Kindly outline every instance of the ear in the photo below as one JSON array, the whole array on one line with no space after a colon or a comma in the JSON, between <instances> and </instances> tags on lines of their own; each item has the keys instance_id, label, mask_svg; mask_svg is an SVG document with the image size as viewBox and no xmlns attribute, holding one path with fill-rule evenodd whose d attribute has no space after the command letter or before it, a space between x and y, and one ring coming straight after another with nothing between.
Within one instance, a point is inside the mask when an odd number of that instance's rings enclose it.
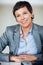
<instances>
[{"instance_id":1,"label":"ear","mask_svg":"<svg viewBox=\"0 0 43 65\"><path fill-rule=\"evenodd\" d=\"M32 15L31 19L34 19L34 15Z\"/></svg>"},{"instance_id":2,"label":"ear","mask_svg":"<svg viewBox=\"0 0 43 65\"><path fill-rule=\"evenodd\" d=\"M31 19L34 19L34 14L32 12L32 16Z\"/></svg>"}]
</instances>

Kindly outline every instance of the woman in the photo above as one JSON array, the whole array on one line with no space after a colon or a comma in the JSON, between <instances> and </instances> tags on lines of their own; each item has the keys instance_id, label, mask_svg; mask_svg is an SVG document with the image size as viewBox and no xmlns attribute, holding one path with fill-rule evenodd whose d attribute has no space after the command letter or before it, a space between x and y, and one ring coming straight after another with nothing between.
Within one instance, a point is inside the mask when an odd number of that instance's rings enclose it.
<instances>
[{"instance_id":1,"label":"woman","mask_svg":"<svg viewBox=\"0 0 43 65\"><path fill-rule=\"evenodd\" d=\"M43 40L43 26L40 26L33 23L32 22L34 18L33 10L32 7L29 2L24 1L20 1L16 3L13 9L13 16L14 14L16 21L17 19L18 24L16 25L7 27L5 32L1 38L0 39L0 57L1 59L0 60L3 61L14 61L23 63L23 65L26 65L24 64L29 65L30 62L31 64L36 61L40 61L38 60L42 61L43 59L43 55L42 57L43 51L42 53L42 48L43 44L42 46ZM2 52L7 45L9 46L9 54L3 54Z\"/></svg>"}]
</instances>

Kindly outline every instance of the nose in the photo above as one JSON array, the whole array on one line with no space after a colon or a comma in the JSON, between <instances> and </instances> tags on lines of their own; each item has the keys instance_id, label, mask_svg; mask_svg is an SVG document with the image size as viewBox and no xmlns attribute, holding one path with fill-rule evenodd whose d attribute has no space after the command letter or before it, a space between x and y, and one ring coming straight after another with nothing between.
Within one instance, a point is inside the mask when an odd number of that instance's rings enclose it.
<instances>
[{"instance_id":1,"label":"nose","mask_svg":"<svg viewBox=\"0 0 43 65\"><path fill-rule=\"evenodd\" d=\"M21 14L21 19L24 20L24 16L22 15Z\"/></svg>"}]
</instances>

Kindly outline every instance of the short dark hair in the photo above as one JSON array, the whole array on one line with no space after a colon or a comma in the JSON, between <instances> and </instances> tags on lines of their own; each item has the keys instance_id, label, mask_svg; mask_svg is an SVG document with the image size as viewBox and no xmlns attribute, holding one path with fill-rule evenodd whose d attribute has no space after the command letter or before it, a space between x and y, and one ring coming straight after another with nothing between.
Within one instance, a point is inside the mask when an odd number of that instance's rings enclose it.
<instances>
[{"instance_id":1,"label":"short dark hair","mask_svg":"<svg viewBox=\"0 0 43 65\"><path fill-rule=\"evenodd\" d=\"M25 6L26 6L30 13L34 12L33 11L32 7L29 2L25 1L21 1L17 2L13 8L13 14L15 17L15 11Z\"/></svg>"}]
</instances>

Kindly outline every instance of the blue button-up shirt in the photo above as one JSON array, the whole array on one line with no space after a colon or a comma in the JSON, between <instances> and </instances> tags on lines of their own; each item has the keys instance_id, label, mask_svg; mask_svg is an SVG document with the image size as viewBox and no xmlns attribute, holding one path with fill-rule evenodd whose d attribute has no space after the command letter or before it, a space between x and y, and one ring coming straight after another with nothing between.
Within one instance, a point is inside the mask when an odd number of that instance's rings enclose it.
<instances>
[{"instance_id":1,"label":"blue button-up shirt","mask_svg":"<svg viewBox=\"0 0 43 65\"><path fill-rule=\"evenodd\" d=\"M20 43L18 51L18 55L23 54L37 54L37 49L36 45L32 32L32 27L29 32L27 34L26 39L23 39L22 36L22 30L20 28Z\"/></svg>"}]
</instances>

